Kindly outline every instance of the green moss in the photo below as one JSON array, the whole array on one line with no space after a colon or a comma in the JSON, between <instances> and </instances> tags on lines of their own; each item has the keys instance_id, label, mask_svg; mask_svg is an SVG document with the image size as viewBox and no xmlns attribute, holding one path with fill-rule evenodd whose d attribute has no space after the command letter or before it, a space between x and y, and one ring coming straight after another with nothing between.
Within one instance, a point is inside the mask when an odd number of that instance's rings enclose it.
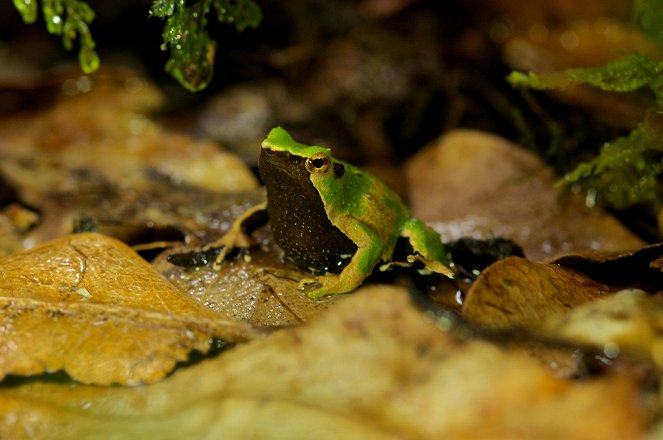
<instances>
[{"instance_id":1,"label":"green moss","mask_svg":"<svg viewBox=\"0 0 663 440\"><path fill-rule=\"evenodd\" d=\"M95 43L91 35L89 27L95 17L95 13L86 2L78 0L41 0L41 10L48 32L62 37L63 46L68 50L73 49L74 41L79 40L79 62L83 71L87 73L95 72L99 65L99 58L95 50ZM14 0L14 5L21 15L24 22L30 24L36 22L38 13L38 4L36 0Z\"/></svg>"},{"instance_id":2,"label":"green moss","mask_svg":"<svg viewBox=\"0 0 663 440\"><path fill-rule=\"evenodd\" d=\"M627 135L605 143L593 159L581 163L558 182L558 186L573 186L585 189L594 201L601 202L617 208L625 208L642 203L657 208L663 206L663 191L661 181L663 170L663 61L653 60L641 54L628 54L613 62L594 68L578 68L544 74L513 72L506 79L515 87L543 90L564 88L572 85L587 84L606 91L625 93L649 93L652 97L652 107L646 114L646 118ZM663 44L663 0L638 0L635 4L634 21L640 25L645 33L656 42Z\"/></svg>"},{"instance_id":3,"label":"green moss","mask_svg":"<svg viewBox=\"0 0 663 440\"><path fill-rule=\"evenodd\" d=\"M663 199L663 189L660 184L661 173L663 169L663 153L660 135L652 133L647 126L648 122L644 122L626 136L620 137L604 144L598 155L589 161L581 163L572 171L564 176L557 185L580 185L587 190L597 198L597 202L604 203L617 208L626 208L633 205L644 204L660 207Z\"/></svg>"}]
</instances>

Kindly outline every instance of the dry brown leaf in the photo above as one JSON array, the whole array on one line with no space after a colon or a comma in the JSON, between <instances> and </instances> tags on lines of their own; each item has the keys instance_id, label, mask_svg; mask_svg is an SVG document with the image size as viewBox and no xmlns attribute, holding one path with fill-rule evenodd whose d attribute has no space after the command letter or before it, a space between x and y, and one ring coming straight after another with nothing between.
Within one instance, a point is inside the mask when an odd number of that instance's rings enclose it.
<instances>
[{"instance_id":1,"label":"dry brown leaf","mask_svg":"<svg viewBox=\"0 0 663 440\"><path fill-rule=\"evenodd\" d=\"M398 438L435 439L443 438L602 439L639 438L643 427L642 411L631 379L611 377L577 382L557 378L533 360L479 341L461 341L437 329L421 312L412 306L406 293L395 288L377 287L359 290L307 325L277 332L263 339L255 340L195 366L179 370L160 384L135 388L75 386L44 383L32 383L0 389L0 411L10 423L0 424L0 438L20 438L30 433L32 439L97 438L103 437L180 439L185 438L314 438L375 439Z\"/></svg>"},{"instance_id":2,"label":"dry brown leaf","mask_svg":"<svg viewBox=\"0 0 663 440\"><path fill-rule=\"evenodd\" d=\"M584 274L555 265L532 262L520 257L510 257L499 261L484 270L468 291L462 310L463 315L470 323L491 329L501 329L524 326L534 323L554 314L567 311L578 305L604 296L615 289L605 284L593 280Z\"/></svg>"},{"instance_id":3,"label":"dry brown leaf","mask_svg":"<svg viewBox=\"0 0 663 440\"><path fill-rule=\"evenodd\" d=\"M521 246L529 259L537 260L567 251L588 249L610 251L639 248L644 243L612 217L598 209L588 209L579 197L560 199L558 191L552 188L555 176L535 155L497 136L477 131L455 130L445 135L408 161L406 168L410 189L410 201L414 215L429 223L438 230L447 242L465 236L487 238L498 236L511 239Z\"/></svg>"},{"instance_id":4,"label":"dry brown leaf","mask_svg":"<svg viewBox=\"0 0 663 440\"><path fill-rule=\"evenodd\" d=\"M113 383L132 384L158 381L171 371L177 361L185 360L191 350L207 351L212 337L233 341L246 340L258 334L252 327L205 308L175 288L127 246L116 240L97 234L88 233L68 236L21 253L11 255L0 259L0 375L15 374L36 374L64 369L72 378L84 383L107 384Z\"/></svg>"}]
</instances>

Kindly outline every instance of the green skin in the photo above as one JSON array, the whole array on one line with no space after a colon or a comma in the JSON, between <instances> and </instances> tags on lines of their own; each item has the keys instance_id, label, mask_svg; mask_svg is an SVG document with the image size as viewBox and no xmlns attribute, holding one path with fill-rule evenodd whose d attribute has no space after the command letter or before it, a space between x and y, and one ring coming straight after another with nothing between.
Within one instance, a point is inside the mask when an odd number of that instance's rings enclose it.
<instances>
[{"instance_id":1,"label":"green skin","mask_svg":"<svg viewBox=\"0 0 663 440\"><path fill-rule=\"evenodd\" d=\"M449 269L444 247L438 234L418 219L412 218L409 211L397 195L380 180L345 162L333 159L328 148L297 143L284 129L273 128L262 144L260 171L267 188L268 203L256 206L239 218L229 233L213 245L223 245L228 250L234 247L248 245L248 240L242 231L241 225L247 218L260 211L267 209L276 241L293 260L305 268L325 273L318 276L301 280L299 287L312 298L349 292L360 286L380 262L384 262L380 269L385 270L392 265L408 266L419 260L427 271L440 273L453 279L453 272ZM301 242L312 238L320 240L320 252L336 252L336 258L339 262L340 272L332 273L327 265L317 264L315 242L305 250L301 250ZM399 237L407 238L413 250L405 262L392 262L395 247ZM336 243L325 238L336 234L356 251L351 255L338 255ZM298 195L287 200L287 208L281 205L277 184ZM307 237L308 223L315 223L321 222L315 231L308 233L309 238L300 239L291 237ZM217 258L214 266L218 268L225 257L226 251ZM321 200L323 209L315 209ZM278 236L284 237L279 243ZM301 202L303 206L293 206ZM294 214L301 218L291 218Z\"/></svg>"}]
</instances>

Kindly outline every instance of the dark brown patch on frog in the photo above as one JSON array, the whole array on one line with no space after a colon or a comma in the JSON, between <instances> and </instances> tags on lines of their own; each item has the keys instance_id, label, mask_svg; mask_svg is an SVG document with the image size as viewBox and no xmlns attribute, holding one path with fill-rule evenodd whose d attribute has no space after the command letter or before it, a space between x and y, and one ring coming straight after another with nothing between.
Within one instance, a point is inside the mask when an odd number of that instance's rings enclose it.
<instances>
[{"instance_id":1,"label":"dark brown patch on frog","mask_svg":"<svg viewBox=\"0 0 663 440\"><path fill-rule=\"evenodd\" d=\"M285 251L286 257L305 270L312 269L317 272L328 272L339 273L350 259L341 257L354 254L358 248L346 235L330 222L319 194L309 179L309 173L306 169L306 159L286 152L279 152L262 149L259 161L259 172L266 186L268 202L267 207L274 239L278 246Z\"/></svg>"},{"instance_id":2,"label":"dark brown patch on frog","mask_svg":"<svg viewBox=\"0 0 663 440\"><path fill-rule=\"evenodd\" d=\"M338 163L334 163L333 165L333 169L334 177L338 179L339 178L343 177L343 176L345 172L345 168L343 164Z\"/></svg>"}]
</instances>

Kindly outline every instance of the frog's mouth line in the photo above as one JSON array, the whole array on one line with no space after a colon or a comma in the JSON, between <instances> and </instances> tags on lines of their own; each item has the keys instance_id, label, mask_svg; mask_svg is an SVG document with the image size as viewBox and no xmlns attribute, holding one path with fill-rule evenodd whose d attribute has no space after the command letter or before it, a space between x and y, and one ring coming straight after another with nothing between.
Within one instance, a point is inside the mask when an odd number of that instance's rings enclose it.
<instances>
[{"instance_id":1,"label":"frog's mouth line","mask_svg":"<svg viewBox=\"0 0 663 440\"><path fill-rule=\"evenodd\" d=\"M265 176L271 174L273 177L278 175L291 180L300 184L302 189L311 183L309 178L310 174L306 169L305 163L307 158L290 154L291 153L262 149L259 162L260 174L264 181Z\"/></svg>"}]
</instances>

